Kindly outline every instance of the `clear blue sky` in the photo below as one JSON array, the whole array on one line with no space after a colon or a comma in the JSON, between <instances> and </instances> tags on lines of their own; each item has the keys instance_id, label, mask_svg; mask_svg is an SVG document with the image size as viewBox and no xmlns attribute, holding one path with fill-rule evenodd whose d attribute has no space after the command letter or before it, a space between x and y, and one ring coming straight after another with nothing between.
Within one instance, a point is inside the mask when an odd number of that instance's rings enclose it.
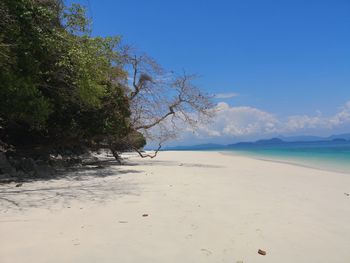
<instances>
[{"instance_id":1,"label":"clear blue sky","mask_svg":"<svg viewBox=\"0 0 350 263\"><path fill-rule=\"evenodd\" d=\"M325 115L336 114L341 106L350 100L350 0L274 0L247 0L243 1L233 0L126 0L122 1L110 0L78 0L88 8L89 14L93 19L93 34L105 36L110 35L122 35L125 42L131 44L152 56L168 69L180 70L184 69L188 72L201 74L201 79L197 82L209 93L237 93L240 95L224 101L231 106L250 106L274 114L281 118L293 115L312 115L319 110Z\"/></svg>"}]
</instances>

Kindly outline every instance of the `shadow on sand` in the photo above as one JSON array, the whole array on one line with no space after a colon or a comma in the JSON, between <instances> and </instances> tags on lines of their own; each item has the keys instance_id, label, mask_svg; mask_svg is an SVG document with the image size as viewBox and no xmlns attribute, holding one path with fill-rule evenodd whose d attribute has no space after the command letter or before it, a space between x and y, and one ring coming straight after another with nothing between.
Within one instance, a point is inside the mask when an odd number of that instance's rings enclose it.
<instances>
[{"instance_id":1,"label":"shadow on sand","mask_svg":"<svg viewBox=\"0 0 350 263\"><path fill-rule=\"evenodd\" d=\"M207 168L222 168L225 166L214 165L206 164L188 163L184 163L173 161L169 161L153 160L149 160L146 162L139 163L133 162L129 162L125 165L130 166L179 166L188 167Z\"/></svg>"},{"instance_id":2,"label":"shadow on sand","mask_svg":"<svg viewBox=\"0 0 350 263\"><path fill-rule=\"evenodd\" d=\"M57 209L68 206L74 201L89 201L102 203L119 196L128 195L140 195L140 190L139 185L129 175L143 172L138 170L130 169L126 166L122 166L113 160L106 160L79 167L68 168L58 172L54 175L50 175L38 178L21 178L20 183L14 179L14 183L0 185L0 213L5 213L10 210L24 210L30 208L40 208Z\"/></svg>"}]
</instances>

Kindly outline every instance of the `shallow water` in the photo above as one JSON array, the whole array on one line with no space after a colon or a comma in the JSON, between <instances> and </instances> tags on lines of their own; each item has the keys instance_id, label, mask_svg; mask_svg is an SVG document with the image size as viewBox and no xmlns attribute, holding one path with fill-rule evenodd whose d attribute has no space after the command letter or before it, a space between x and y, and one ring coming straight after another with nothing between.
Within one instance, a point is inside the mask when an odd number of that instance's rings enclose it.
<instances>
[{"instance_id":1,"label":"shallow water","mask_svg":"<svg viewBox=\"0 0 350 263\"><path fill-rule=\"evenodd\" d=\"M286 162L320 169L341 172L350 174L350 142L309 142L305 143L288 143L277 145L254 145L237 147L225 150L225 152L230 152L238 154L241 154L261 159Z\"/></svg>"}]
</instances>

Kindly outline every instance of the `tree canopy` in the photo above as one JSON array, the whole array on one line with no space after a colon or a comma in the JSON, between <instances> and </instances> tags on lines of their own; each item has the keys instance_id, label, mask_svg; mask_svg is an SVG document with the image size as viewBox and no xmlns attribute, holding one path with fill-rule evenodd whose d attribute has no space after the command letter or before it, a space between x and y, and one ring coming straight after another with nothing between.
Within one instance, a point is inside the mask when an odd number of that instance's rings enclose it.
<instances>
[{"instance_id":1,"label":"tree canopy","mask_svg":"<svg viewBox=\"0 0 350 263\"><path fill-rule=\"evenodd\" d=\"M159 137L161 142L172 133L172 128L166 125L167 118L177 116L192 124L194 113L208 115L211 106L208 98L190 84L190 77L185 75L181 78L172 78L171 82L158 81L162 79L161 68L147 56L136 56L122 46L120 37L92 37L90 23L83 7L77 4L67 7L59 0L1 0L0 5L0 97L0 142L13 146L18 149L29 147L54 148L78 146L92 148L108 147L115 151L130 149L141 149L146 143L146 138L154 139L149 131L155 126L162 127L161 131L166 131L166 136Z\"/></svg>"},{"instance_id":2,"label":"tree canopy","mask_svg":"<svg viewBox=\"0 0 350 263\"><path fill-rule=\"evenodd\" d=\"M0 22L0 81L1 85L0 94L0 118L2 130L2 140L11 144L18 146L48 143L63 145L81 144L90 145L106 142L110 143L124 137L132 131L129 122L130 113L128 100L124 94L122 80L127 76L120 63L120 55L117 49L120 42L120 37L94 38L90 36L89 23L81 6L75 5L67 9L59 1L17 0L2 0L0 4L0 11L3 18Z\"/></svg>"}]
</instances>

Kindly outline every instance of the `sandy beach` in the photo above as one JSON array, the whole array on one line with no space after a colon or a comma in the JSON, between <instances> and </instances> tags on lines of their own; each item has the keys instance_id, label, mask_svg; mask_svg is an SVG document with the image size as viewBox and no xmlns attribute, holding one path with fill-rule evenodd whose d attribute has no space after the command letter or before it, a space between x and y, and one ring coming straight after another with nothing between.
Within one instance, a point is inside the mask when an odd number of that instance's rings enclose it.
<instances>
[{"instance_id":1,"label":"sandy beach","mask_svg":"<svg viewBox=\"0 0 350 263\"><path fill-rule=\"evenodd\" d=\"M113 262L130 263L148 262L152 263L207 262L253 263L258 262L289 263L341 263L350 262L350 175L280 163L271 162L213 152L161 152L156 159L141 159L133 155L128 157L124 166L112 165L105 167L88 167L83 171L74 171L55 180L24 183L20 188L13 184L0 186L0 263L42 262L59 263ZM266 251L266 256L257 254L259 249Z\"/></svg>"}]
</instances>

